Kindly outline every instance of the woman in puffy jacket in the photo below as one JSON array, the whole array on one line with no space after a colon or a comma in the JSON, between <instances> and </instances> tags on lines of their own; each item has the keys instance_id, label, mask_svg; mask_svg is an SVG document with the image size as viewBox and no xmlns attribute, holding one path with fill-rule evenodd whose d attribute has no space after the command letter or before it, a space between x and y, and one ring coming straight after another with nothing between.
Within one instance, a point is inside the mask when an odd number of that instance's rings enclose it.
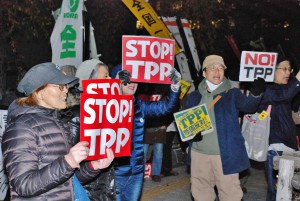
<instances>
[{"instance_id":1,"label":"woman in puffy jacket","mask_svg":"<svg viewBox=\"0 0 300 201\"><path fill-rule=\"evenodd\" d=\"M74 200L74 192L72 180L74 173L80 182L87 182L95 176L99 174L100 170L109 166L114 157L111 149L107 149L107 158L88 162L81 162L88 157L89 150L88 147L88 142L80 142L72 147L72 137L70 133L69 127L60 120L59 110L66 108L66 99L69 86L78 83L78 78L62 74L57 66L52 63L42 63L31 68L25 75L18 85L18 91L28 96L16 100L11 104L8 111L7 126L3 136L2 147L4 164L6 169L10 187L11 200L28 200L33 201L48 200L67 201Z\"/></svg>"}]
</instances>

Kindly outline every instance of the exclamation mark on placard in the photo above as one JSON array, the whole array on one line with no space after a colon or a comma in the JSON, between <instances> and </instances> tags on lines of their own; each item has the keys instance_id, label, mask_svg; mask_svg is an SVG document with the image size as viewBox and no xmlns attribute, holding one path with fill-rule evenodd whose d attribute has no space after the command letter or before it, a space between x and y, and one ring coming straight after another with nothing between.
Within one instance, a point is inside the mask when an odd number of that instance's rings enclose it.
<instances>
[{"instance_id":1,"label":"exclamation mark on placard","mask_svg":"<svg viewBox=\"0 0 300 201\"><path fill-rule=\"evenodd\" d=\"M128 122L131 122L132 120L132 109L133 111L132 107L133 109L132 104L132 100L130 100L129 105L130 109L129 107L129 117Z\"/></svg>"},{"instance_id":2,"label":"exclamation mark on placard","mask_svg":"<svg viewBox=\"0 0 300 201\"><path fill-rule=\"evenodd\" d=\"M275 62L275 54L272 54L271 57L271 65L273 66ZM278 55L276 56L278 57ZM277 59L278 59L279 58L277 58Z\"/></svg>"},{"instance_id":3,"label":"exclamation mark on placard","mask_svg":"<svg viewBox=\"0 0 300 201\"><path fill-rule=\"evenodd\" d=\"M170 44L170 60L173 60L174 54L173 55L174 49L173 44Z\"/></svg>"}]
</instances>

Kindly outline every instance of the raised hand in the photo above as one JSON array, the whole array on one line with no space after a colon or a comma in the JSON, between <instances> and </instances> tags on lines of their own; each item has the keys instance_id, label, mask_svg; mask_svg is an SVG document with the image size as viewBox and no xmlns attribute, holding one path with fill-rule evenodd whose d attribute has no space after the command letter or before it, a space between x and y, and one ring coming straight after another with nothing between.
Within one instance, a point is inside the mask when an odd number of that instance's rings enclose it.
<instances>
[{"instance_id":1,"label":"raised hand","mask_svg":"<svg viewBox=\"0 0 300 201\"><path fill-rule=\"evenodd\" d=\"M266 86L265 81L263 78L258 77L258 78L254 80L254 82L252 86L251 92L254 96L258 96L265 91Z\"/></svg>"},{"instance_id":2,"label":"raised hand","mask_svg":"<svg viewBox=\"0 0 300 201\"><path fill-rule=\"evenodd\" d=\"M171 73L169 77L170 77L170 81L174 83L172 84L171 85L171 90L174 92L178 92L178 91L180 87L181 74L174 68L173 68L170 73Z\"/></svg>"}]
</instances>

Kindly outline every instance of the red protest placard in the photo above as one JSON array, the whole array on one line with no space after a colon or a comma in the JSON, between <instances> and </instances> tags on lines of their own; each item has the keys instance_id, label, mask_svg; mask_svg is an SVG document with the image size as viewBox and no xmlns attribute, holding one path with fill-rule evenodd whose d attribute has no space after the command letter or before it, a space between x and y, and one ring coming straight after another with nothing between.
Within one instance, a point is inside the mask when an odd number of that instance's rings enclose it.
<instances>
[{"instance_id":1,"label":"red protest placard","mask_svg":"<svg viewBox=\"0 0 300 201\"><path fill-rule=\"evenodd\" d=\"M169 77L171 69L174 67L174 51L175 41L172 39L168 39L149 36L123 36L122 41L122 69L128 70L131 74L131 82L146 82L150 83L171 84Z\"/></svg>"},{"instance_id":2,"label":"red protest placard","mask_svg":"<svg viewBox=\"0 0 300 201\"><path fill-rule=\"evenodd\" d=\"M109 95L107 94L117 95L121 94L120 81L119 79L93 79L91 80L82 80L83 92L84 93L90 94Z\"/></svg>"},{"instance_id":3,"label":"red protest placard","mask_svg":"<svg viewBox=\"0 0 300 201\"><path fill-rule=\"evenodd\" d=\"M81 94L80 121L80 141L88 141L90 150L87 160L94 160L106 157L105 151L107 147L112 148L115 155L115 157L124 156L129 156L131 152L131 141L132 125L134 113L133 108L133 97L126 95L99 95Z\"/></svg>"}]
</instances>

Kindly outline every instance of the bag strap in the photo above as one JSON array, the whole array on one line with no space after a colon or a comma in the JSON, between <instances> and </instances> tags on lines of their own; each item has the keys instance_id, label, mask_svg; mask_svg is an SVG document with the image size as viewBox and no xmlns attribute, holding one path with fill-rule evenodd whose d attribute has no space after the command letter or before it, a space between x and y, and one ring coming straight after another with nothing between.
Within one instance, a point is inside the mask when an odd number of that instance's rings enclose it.
<instances>
[{"instance_id":1,"label":"bag strap","mask_svg":"<svg viewBox=\"0 0 300 201\"><path fill-rule=\"evenodd\" d=\"M210 110L214 105L215 104L223 97L220 95L218 95L207 107L208 110Z\"/></svg>"},{"instance_id":2,"label":"bag strap","mask_svg":"<svg viewBox=\"0 0 300 201\"><path fill-rule=\"evenodd\" d=\"M215 98L214 99L207 107L207 110L210 110L222 97L223 96L219 95ZM226 90L225 93L226 94L229 90Z\"/></svg>"}]
</instances>

